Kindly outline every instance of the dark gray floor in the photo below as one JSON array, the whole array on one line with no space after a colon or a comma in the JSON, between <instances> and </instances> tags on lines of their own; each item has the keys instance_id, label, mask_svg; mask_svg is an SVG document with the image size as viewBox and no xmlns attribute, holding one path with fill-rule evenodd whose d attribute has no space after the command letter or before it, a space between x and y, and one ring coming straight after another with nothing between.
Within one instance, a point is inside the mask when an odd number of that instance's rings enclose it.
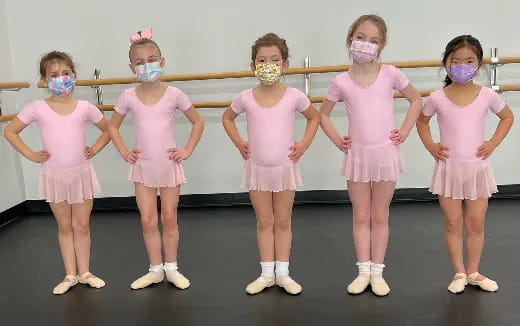
<instances>
[{"instance_id":1,"label":"dark gray floor","mask_svg":"<svg viewBox=\"0 0 520 326\"><path fill-rule=\"evenodd\" d=\"M94 213L92 217L92 270L107 281L107 287L98 291L79 285L63 296L52 296L51 289L64 275L57 244L56 227L51 215L30 216L0 229L0 325L172 325L424 325L520 325L520 304L515 295L520 293L518 252L520 248L520 200L492 200L488 213L485 248L480 271L499 281L500 288L498 293L486 293L470 287L461 295L450 295L446 289L452 274L443 239L442 222L437 203L405 203L392 205L391 232L385 276L393 291L387 298L377 298L369 292L356 297L346 294L346 285L355 275L350 206L343 205L305 205L295 207L293 221L294 240L290 274L304 286L303 295L292 297L275 288L255 296L245 295L244 286L259 275L254 216L250 207L183 209L179 210L181 233L180 270L193 281L190 290L181 291L166 283L138 291L132 291L128 284L146 271L147 261L136 211Z\"/></svg>"}]
</instances>

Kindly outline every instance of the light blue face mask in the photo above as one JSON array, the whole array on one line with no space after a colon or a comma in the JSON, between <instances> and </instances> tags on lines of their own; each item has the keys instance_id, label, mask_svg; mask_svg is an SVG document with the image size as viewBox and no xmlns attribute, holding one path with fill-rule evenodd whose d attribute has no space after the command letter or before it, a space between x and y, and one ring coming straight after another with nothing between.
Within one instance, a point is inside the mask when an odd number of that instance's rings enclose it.
<instances>
[{"instance_id":1,"label":"light blue face mask","mask_svg":"<svg viewBox=\"0 0 520 326\"><path fill-rule=\"evenodd\" d=\"M147 63L135 66L136 74L136 76L140 81L145 82L153 82L157 80L161 74L162 70L159 60L158 62Z\"/></svg>"},{"instance_id":2,"label":"light blue face mask","mask_svg":"<svg viewBox=\"0 0 520 326\"><path fill-rule=\"evenodd\" d=\"M75 86L75 80L74 76L70 75L72 76L66 76L52 77L47 79L48 85L49 90L54 94L59 96L63 96L70 95L72 92Z\"/></svg>"}]
</instances>

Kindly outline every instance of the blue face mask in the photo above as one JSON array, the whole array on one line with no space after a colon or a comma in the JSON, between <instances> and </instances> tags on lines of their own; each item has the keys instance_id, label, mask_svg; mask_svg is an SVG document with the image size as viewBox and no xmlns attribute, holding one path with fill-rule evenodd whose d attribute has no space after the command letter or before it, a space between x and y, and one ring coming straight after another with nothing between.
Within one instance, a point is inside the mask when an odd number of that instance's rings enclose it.
<instances>
[{"instance_id":1,"label":"blue face mask","mask_svg":"<svg viewBox=\"0 0 520 326\"><path fill-rule=\"evenodd\" d=\"M47 79L48 85L49 90L54 94L59 96L63 96L70 95L72 92L75 86L75 80L74 76L60 76L58 77L54 77Z\"/></svg>"},{"instance_id":2,"label":"blue face mask","mask_svg":"<svg viewBox=\"0 0 520 326\"><path fill-rule=\"evenodd\" d=\"M162 69L158 60L157 62L147 63L135 66L136 76L140 81L145 82L153 82L157 80L161 74L162 70Z\"/></svg>"}]
</instances>

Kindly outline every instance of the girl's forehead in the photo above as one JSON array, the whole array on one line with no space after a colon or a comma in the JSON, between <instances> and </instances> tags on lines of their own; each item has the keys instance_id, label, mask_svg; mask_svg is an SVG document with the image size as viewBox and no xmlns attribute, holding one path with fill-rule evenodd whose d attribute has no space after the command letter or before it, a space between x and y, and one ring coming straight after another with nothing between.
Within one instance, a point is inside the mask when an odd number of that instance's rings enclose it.
<instances>
[{"instance_id":1,"label":"girl's forehead","mask_svg":"<svg viewBox=\"0 0 520 326\"><path fill-rule=\"evenodd\" d=\"M53 72L57 72L69 70L69 71L72 70L70 66L65 63L64 61L58 60L52 60L54 61L50 61L46 66L46 72L48 73Z\"/></svg>"},{"instance_id":2,"label":"girl's forehead","mask_svg":"<svg viewBox=\"0 0 520 326\"><path fill-rule=\"evenodd\" d=\"M451 57L454 58L462 58L476 57L477 55L473 49L471 47L467 46L463 46L463 47L457 49L451 53Z\"/></svg>"},{"instance_id":3,"label":"girl's forehead","mask_svg":"<svg viewBox=\"0 0 520 326\"><path fill-rule=\"evenodd\" d=\"M273 45L271 46L263 46L259 48L257 53L257 57L264 56L281 56L282 54L280 50L277 46Z\"/></svg>"},{"instance_id":4,"label":"girl's forehead","mask_svg":"<svg viewBox=\"0 0 520 326\"><path fill-rule=\"evenodd\" d=\"M375 36L380 37L380 33L379 28L376 24L371 21L368 20L363 22L355 29L354 33L362 33L367 35L368 36Z\"/></svg>"},{"instance_id":5,"label":"girl's forehead","mask_svg":"<svg viewBox=\"0 0 520 326\"><path fill-rule=\"evenodd\" d=\"M138 45L133 48L132 49L132 59L145 58L147 58L151 56L160 56L158 49L152 44L144 44L142 45Z\"/></svg>"}]
</instances>

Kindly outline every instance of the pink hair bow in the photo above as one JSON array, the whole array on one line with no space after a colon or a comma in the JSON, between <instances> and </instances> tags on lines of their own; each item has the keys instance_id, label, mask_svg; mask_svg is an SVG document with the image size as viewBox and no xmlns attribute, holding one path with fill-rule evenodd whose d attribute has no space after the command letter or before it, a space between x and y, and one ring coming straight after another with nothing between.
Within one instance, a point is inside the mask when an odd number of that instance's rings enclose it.
<instances>
[{"instance_id":1,"label":"pink hair bow","mask_svg":"<svg viewBox=\"0 0 520 326\"><path fill-rule=\"evenodd\" d=\"M153 32L152 28L149 28L141 31L139 31L135 34L131 35L130 39L132 43L141 39L152 39L153 37Z\"/></svg>"}]
</instances>

